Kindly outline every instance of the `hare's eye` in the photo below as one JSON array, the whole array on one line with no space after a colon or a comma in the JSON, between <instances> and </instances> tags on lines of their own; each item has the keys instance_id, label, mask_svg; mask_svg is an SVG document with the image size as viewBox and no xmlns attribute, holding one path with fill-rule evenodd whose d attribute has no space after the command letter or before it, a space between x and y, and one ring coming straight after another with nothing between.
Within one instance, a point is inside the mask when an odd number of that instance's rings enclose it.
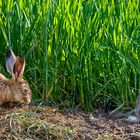
<instances>
[{"instance_id":1,"label":"hare's eye","mask_svg":"<svg viewBox=\"0 0 140 140\"><path fill-rule=\"evenodd\" d=\"M23 90L24 93L22 94L27 94L28 90L26 89Z\"/></svg>"}]
</instances>

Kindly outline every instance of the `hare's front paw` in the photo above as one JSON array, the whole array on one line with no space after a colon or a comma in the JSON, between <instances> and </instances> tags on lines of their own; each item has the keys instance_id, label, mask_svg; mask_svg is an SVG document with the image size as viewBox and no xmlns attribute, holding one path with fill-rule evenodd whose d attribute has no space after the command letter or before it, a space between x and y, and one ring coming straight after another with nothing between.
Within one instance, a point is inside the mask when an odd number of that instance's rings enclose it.
<instances>
[{"instance_id":1,"label":"hare's front paw","mask_svg":"<svg viewBox=\"0 0 140 140\"><path fill-rule=\"evenodd\" d=\"M132 124L136 123L140 123L140 119L135 116L130 116L127 118L127 122Z\"/></svg>"}]
</instances>

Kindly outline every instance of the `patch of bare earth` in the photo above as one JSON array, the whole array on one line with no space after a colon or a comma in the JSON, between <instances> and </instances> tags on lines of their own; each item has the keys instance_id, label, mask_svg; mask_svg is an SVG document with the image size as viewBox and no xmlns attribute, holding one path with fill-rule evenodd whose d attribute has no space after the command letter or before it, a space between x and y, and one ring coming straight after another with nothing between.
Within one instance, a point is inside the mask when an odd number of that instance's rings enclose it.
<instances>
[{"instance_id":1,"label":"patch of bare earth","mask_svg":"<svg viewBox=\"0 0 140 140\"><path fill-rule=\"evenodd\" d=\"M0 108L0 139L13 140L18 140L16 139L23 140L130 140L135 140L140 139L140 128L139 124L129 124L127 123L125 118L121 118L115 117L116 115L115 114L111 115L107 114L102 111L96 111L93 113L89 113L78 110L66 109L61 111L57 109L52 107L40 106L28 106L30 107L26 107L9 109Z\"/></svg>"}]
</instances>

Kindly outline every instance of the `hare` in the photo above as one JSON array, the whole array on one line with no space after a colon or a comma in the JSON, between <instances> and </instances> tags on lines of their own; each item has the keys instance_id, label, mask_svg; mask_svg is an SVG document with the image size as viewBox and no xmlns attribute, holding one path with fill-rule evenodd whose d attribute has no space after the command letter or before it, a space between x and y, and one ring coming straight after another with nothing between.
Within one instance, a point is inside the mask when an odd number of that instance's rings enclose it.
<instances>
[{"instance_id":1,"label":"hare","mask_svg":"<svg viewBox=\"0 0 140 140\"><path fill-rule=\"evenodd\" d=\"M2 104L10 101L11 102L17 102L21 103L28 104L31 102L31 90L27 81L23 79L23 74L25 66L25 61L23 57L19 56L15 56L15 55L11 49L10 49L6 57L6 68L8 72L12 75L12 78L10 79L6 78L5 76L0 73L0 105L2 105Z\"/></svg>"},{"instance_id":2,"label":"hare","mask_svg":"<svg viewBox=\"0 0 140 140\"><path fill-rule=\"evenodd\" d=\"M133 123L140 123L140 92L137 98L137 102L135 110L135 116L129 116L127 119L128 122Z\"/></svg>"}]
</instances>

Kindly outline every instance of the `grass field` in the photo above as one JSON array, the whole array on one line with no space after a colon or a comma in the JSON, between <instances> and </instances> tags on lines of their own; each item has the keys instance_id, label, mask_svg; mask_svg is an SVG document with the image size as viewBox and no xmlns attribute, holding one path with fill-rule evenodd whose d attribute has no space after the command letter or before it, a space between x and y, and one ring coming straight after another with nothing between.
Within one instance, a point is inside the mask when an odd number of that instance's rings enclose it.
<instances>
[{"instance_id":1,"label":"grass field","mask_svg":"<svg viewBox=\"0 0 140 140\"><path fill-rule=\"evenodd\" d=\"M60 104L69 107L80 107L89 111L97 107L108 109L130 108L135 106L136 97L140 88L140 7L140 0L117 0L119 1L111 0L77 0L73 1L67 0L62 1L58 0L12 0L4 1L0 0L0 57L0 72L8 76L5 70L5 54L10 46L16 54L20 54L24 56L26 60L26 68L24 76L30 84L33 94L33 99L42 99L56 104Z\"/></svg>"}]
</instances>

